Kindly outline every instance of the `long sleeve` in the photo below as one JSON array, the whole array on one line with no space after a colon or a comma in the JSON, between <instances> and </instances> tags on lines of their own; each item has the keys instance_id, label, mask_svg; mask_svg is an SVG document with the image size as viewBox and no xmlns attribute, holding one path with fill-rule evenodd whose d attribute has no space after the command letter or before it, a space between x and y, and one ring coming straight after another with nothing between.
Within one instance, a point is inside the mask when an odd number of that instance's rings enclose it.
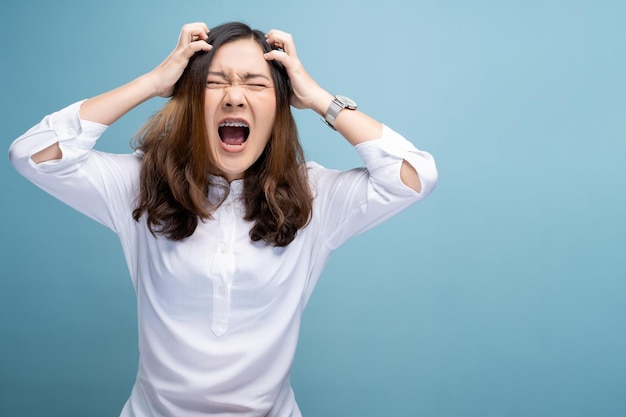
<instances>
[{"instance_id":1,"label":"long sleeve","mask_svg":"<svg viewBox=\"0 0 626 417\"><path fill-rule=\"evenodd\" d=\"M364 161L365 167L347 171L323 170L317 174L316 200L316 207L320 214L317 218L327 246L333 250L351 237L371 228L426 197L436 186L438 174L434 159L430 153L418 149L410 142L389 127L383 125L383 131L381 138L356 145L355 149ZM403 161L407 161L418 173L422 188L419 193L405 185L399 177Z\"/></svg>"},{"instance_id":2,"label":"long sleeve","mask_svg":"<svg viewBox=\"0 0 626 417\"><path fill-rule=\"evenodd\" d=\"M76 170L107 127L96 123L80 120L78 114L82 101L73 104L61 110L46 116L38 123L14 141L11 145L9 151L9 156L12 164L19 173L32 180L35 173L57 175L66 175ZM38 152L52 145L58 142L63 154L62 159L36 164L31 157Z\"/></svg>"},{"instance_id":3,"label":"long sleeve","mask_svg":"<svg viewBox=\"0 0 626 417\"><path fill-rule=\"evenodd\" d=\"M79 119L80 101L59 111L44 117L41 122L30 129L12 143L9 150L9 157L12 164L20 174L51 195L115 231L118 229L116 222L121 221L119 217L128 218L129 206L136 183L135 179L139 164L136 155L115 155L93 150L96 141L106 130L108 126ZM57 142L62 152L62 158L37 164L31 159L34 154Z\"/></svg>"}]
</instances>

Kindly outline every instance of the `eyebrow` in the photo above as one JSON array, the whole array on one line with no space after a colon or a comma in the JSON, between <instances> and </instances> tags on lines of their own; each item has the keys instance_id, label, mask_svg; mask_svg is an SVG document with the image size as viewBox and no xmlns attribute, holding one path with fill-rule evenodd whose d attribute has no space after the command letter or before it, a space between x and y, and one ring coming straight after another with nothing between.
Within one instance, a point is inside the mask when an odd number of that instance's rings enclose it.
<instances>
[{"instance_id":1,"label":"eyebrow","mask_svg":"<svg viewBox=\"0 0 626 417\"><path fill-rule=\"evenodd\" d=\"M250 73L248 72L239 77L245 81L256 78L262 78L268 81L273 81L269 77L263 74L259 73ZM229 77L226 73L219 71L209 71L208 75L211 76L218 76L224 79L229 79Z\"/></svg>"}]
</instances>

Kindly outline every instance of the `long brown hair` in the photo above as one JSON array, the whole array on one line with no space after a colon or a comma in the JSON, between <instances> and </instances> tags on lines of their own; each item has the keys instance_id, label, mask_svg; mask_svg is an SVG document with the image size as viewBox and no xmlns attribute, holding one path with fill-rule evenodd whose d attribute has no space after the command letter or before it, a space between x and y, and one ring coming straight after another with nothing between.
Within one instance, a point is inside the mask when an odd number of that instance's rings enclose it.
<instances>
[{"instance_id":1,"label":"long brown hair","mask_svg":"<svg viewBox=\"0 0 626 417\"><path fill-rule=\"evenodd\" d=\"M153 235L161 234L172 240L182 240L192 235L200 221L210 219L221 202L212 205L207 196L210 188L221 186L211 180L211 175L216 169L209 150L204 112L204 95L208 70L215 51L228 42L243 39L254 39L266 53L271 50L262 32L233 21L211 29L207 42L214 46L211 51L198 53L191 58L185 70L175 86L173 95L161 110L151 117L136 136L135 149L143 154L140 178L140 190L133 216L137 222L146 212L146 224ZM296 232L308 224L312 209L312 195L308 184L303 152L289 104L291 90L287 73L281 63L269 61L276 97L276 118L267 146L257 161L245 172L243 201L246 209L245 219L254 222L249 234L253 241L261 240L276 246L286 246L295 238Z\"/></svg>"}]
</instances>

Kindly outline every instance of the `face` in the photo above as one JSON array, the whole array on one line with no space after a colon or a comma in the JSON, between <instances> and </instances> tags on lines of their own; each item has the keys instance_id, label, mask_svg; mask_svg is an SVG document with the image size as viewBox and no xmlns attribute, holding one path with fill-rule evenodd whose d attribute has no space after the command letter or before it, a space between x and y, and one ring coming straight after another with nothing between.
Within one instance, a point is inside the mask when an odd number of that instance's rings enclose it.
<instances>
[{"instance_id":1,"label":"face","mask_svg":"<svg viewBox=\"0 0 626 417\"><path fill-rule=\"evenodd\" d=\"M205 93L205 116L210 150L214 158L218 171L214 174L221 175L229 181L243 178L245 171L256 162L268 143L274 123L276 112L276 98L269 65L263 56L263 50L254 40L244 39L225 44L216 51L210 64Z\"/></svg>"}]
</instances>

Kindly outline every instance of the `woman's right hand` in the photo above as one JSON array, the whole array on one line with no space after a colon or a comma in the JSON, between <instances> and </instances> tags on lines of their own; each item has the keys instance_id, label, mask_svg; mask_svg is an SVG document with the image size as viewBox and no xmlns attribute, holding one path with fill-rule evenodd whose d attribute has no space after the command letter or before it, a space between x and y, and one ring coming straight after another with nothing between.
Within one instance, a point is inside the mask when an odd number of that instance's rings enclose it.
<instances>
[{"instance_id":1,"label":"woman's right hand","mask_svg":"<svg viewBox=\"0 0 626 417\"><path fill-rule=\"evenodd\" d=\"M86 100L80 105L80 118L106 125L110 125L136 106L155 96L170 97L173 93L174 86L184 71L191 57L199 51L210 51L213 47L206 42L209 30L206 24L199 22L184 25L181 31L177 46L161 64L148 73L122 86ZM62 158L62 152L57 142L32 155L33 162L38 163Z\"/></svg>"},{"instance_id":2,"label":"woman's right hand","mask_svg":"<svg viewBox=\"0 0 626 417\"><path fill-rule=\"evenodd\" d=\"M79 115L82 119L96 122L107 125L112 124L129 111L145 101L157 96L164 97L170 97L173 93L174 86L184 71L191 57L199 51L210 51L213 47L207 43L209 29L203 22L184 24L179 37L178 44L165 60L151 71L122 86L87 100L81 106Z\"/></svg>"},{"instance_id":3,"label":"woman's right hand","mask_svg":"<svg viewBox=\"0 0 626 417\"><path fill-rule=\"evenodd\" d=\"M199 51L210 51L213 47L207 43L209 29L205 23L199 22L186 24L182 28L177 45L164 61L149 73L147 75L152 81L156 95L162 97L170 97L173 93L174 86L184 71L191 57Z\"/></svg>"}]
</instances>

